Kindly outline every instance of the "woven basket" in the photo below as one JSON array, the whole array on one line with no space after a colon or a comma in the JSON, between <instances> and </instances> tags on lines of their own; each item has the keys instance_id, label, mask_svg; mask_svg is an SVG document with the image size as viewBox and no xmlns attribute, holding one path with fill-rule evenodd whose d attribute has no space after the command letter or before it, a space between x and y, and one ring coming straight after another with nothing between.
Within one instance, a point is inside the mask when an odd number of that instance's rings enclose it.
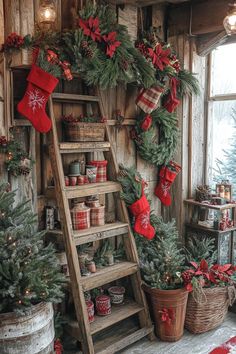
<instances>
[{"instance_id":1,"label":"woven basket","mask_svg":"<svg viewBox=\"0 0 236 354\"><path fill-rule=\"evenodd\" d=\"M105 133L105 124L101 123L88 123L73 122L69 123L64 123L65 131L65 137L67 141L77 142L94 141L104 141Z\"/></svg>"},{"instance_id":2,"label":"woven basket","mask_svg":"<svg viewBox=\"0 0 236 354\"><path fill-rule=\"evenodd\" d=\"M189 294L186 313L185 324L185 328L194 334L206 332L215 328L221 324L224 320L228 310L229 305L233 303L235 299L235 290L233 286L227 287L221 287L209 288L203 289L205 297L201 303L197 303L193 297L193 295Z\"/></svg>"}]
</instances>

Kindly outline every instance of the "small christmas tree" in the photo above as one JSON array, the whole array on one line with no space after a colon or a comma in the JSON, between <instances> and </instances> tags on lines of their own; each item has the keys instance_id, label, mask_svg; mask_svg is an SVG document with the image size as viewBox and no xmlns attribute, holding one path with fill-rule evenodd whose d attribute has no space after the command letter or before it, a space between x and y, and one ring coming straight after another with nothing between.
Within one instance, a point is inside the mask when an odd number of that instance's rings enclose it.
<instances>
[{"instance_id":1,"label":"small christmas tree","mask_svg":"<svg viewBox=\"0 0 236 354\"><path fill-rule=\"evenodd\" d=\"M43 232L37 232L36 227L37 224L35 215L32 212L28 202L24 202L14 206L15 192L7 192L7 184L0 184L0 313L15 311L22 311L27 308L42 301L56 303L60 301L63 296L62 287L64 281L64 277L59 271L58 263L53 246L51 244L45 247L43 241Z\"/></svg>"},{"instance_id":2,"label":"small christmas tree","mask_svg":"<svg viewBox=\"0 0 236 354\"><path fill-rule=\"evenodd\" d=\"M161 289L174 289L183 286L181 276L181 272L183 271L185 262L185 256L183 251L179 245L179 236L175 225L175 221L164 223L163 219L155 215L153 211L151 211L150 218L150 224L155 230L155 236L151 241L134 232L138 252L140 260L140 266L143 279L149 286ZM121 165L120 168L119 180L122 186L123 191L121 194L121 198L129 205L135 202L140 197L144 182L140 174L133 168L126 168Z\"/></svg>"}]
</instances>

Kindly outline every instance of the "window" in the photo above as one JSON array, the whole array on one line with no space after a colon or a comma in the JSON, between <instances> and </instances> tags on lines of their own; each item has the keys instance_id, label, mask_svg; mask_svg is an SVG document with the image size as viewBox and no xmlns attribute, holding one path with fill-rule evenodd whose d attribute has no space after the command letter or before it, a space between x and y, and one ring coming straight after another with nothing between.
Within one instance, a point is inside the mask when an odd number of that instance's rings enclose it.
<instances>
[{"instance_id":1,"label":"window","mask_svg":"<svg viewBox=\"0 0 236 354\"><path fill-rule=\"evenodd\" d=\"M234 154L236 159L236 67L235 63L236 53L236 44L230 44L219 47L211 53L210 59L209 74L208 110L208 150L207 161L208 168L207 175L209 185L215 185L215 182L224 179L229 179L232 183L236 185L236 164L235 167L235 181L233 181L230 172L227 168L227 165L229 168L229 158ZM233 145L235 145L235 149L233 154Z\"/></svg>"}]
</instances>

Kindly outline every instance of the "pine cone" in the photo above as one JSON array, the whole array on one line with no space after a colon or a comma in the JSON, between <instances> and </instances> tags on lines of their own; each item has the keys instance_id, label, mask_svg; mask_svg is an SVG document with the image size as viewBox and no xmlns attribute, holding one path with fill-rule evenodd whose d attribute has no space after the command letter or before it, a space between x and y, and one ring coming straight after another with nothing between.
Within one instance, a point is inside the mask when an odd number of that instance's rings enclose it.
<instances>
[{"instance_id":1,"label":"pine cone","mask_svg":"<svg viewBox=\"0 0 236 354\"><path fill-rule=\"evenodd\" d=\"M94 54L92 50L91 51L91 47L90 49L89 47L84 50L84 55L88 58L92 58Z\"/></svg>"},{"instance_id":2,"label":"pine cone","mask_svg":"<svg viewBox=\"0 0 236 354\"><path fill-rule=\"evenodd\" d=\"M88 42L84 40L80 42L82 43L80 45L82 49L84 49L88 47Z\"/></svg>"},{"instance_id":3,"label":"pine cone","mask_svg":"<svg viewBox=\"0 0 236 354\"><path fill-rule=\"evenodd\" d=\"M182 278L184 282L184 284L188 284L192 282L191 281L193 277L193 273L191 273L187 270L188 271L184 271L181 276L182 276Z\"/></svg>"}]
</instances>

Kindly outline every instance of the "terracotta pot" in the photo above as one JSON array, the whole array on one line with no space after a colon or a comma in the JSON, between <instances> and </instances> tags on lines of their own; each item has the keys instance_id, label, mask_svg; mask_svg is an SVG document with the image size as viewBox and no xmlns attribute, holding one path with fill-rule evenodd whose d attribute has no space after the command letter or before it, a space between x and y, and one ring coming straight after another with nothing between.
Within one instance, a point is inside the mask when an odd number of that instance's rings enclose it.
<instances>
[{"instance_id":1,"label":"terracotta pot","mask_svg":"<svg viewBox=\"0 0 236 354\"><path fill-rule=\"evenodd\" d=\"M143 285L143 288L147 295L148 301L151 306L151 313L152 313L155 326L155 333L160 339L164 341L173 342L179 340L183 335L184 329L184 325L186 310L188 296L188 292L184 288L172 290L162 290L153 288Z\"/></svg>"}]
</instances>

